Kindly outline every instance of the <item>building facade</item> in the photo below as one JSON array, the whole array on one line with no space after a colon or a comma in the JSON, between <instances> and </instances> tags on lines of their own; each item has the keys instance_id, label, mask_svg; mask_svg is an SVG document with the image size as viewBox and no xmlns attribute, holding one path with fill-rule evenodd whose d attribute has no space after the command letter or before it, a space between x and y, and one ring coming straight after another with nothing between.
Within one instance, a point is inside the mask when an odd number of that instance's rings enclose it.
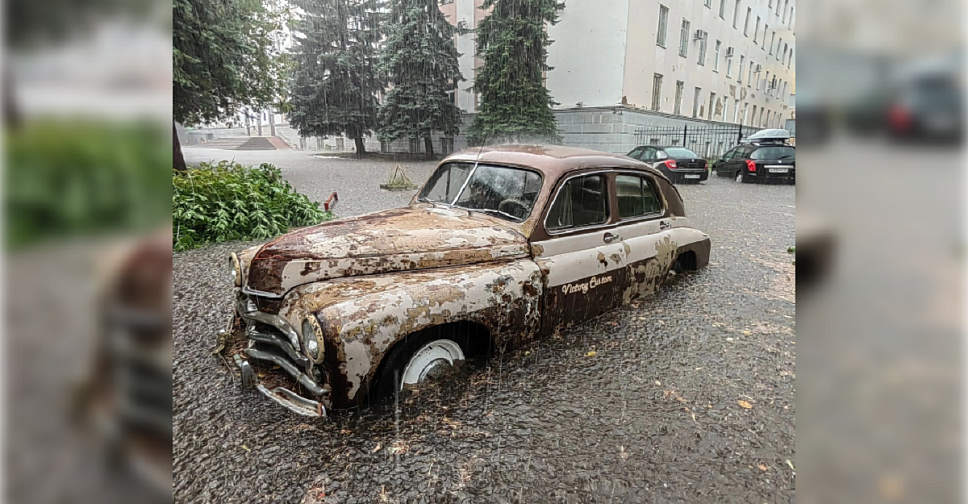
<instances>
[{"instance_id":1,"label":"building facade","mask_svg":"<svg viewBox=\"0 0 968 504\"><path fill-rule=\"evenodd\" d=\"M569 0L558 24L548 29L554 42L549 54L548 88L561 107L624 105L628 107L688 118L764 127L781 127L789 116L789 97L793 89L795 8L792 0Z\"/></svg>"}]
</instances>

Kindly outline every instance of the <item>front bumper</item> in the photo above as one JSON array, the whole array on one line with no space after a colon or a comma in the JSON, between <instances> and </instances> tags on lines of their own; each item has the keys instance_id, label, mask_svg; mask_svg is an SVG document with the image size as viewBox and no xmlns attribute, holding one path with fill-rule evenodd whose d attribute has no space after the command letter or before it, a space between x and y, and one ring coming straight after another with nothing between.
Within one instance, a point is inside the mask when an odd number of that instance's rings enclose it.
<instances>
[{"instance_id":1,"label":"front bumper","mask_svg":"<svg viewBox=\"0 0 968 504\"><path fill-rule=\"evenodd\" d=\"M280 316L260 312L246 296L240 293L236 306L236 312L229 324L227 335L229 339L224 348L240 371L243 387L255 389L268 398L292 412L309 417L325 417L327 408L331 407L331 388L321 382L322 374L309 359L300 353L298 336L292 326Z\"/></svg>"}]
</instances>

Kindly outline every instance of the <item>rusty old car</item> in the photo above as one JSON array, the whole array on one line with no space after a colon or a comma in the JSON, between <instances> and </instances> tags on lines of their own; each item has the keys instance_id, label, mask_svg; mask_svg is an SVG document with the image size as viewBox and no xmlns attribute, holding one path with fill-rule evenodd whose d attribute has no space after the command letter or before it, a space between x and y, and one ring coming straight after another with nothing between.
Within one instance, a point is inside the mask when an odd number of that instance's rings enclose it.
<instances>
[{"instance_id":1,"label":"rusty old car","mask_svg":"<svg viewBox=\"0 0 968 504\"><path fill-rule=\"evenodd\" d=\"M459 152L444 158L408 206L302 228L230 257L236 297L235 313L227 329L220 330L220 353L239 368L243 383L298 414L323 417L328 409L360 406L370 399L391 397L402 388L438 375L458 362L488 355L590 319L624 303L651 293L670 273L701 269L709 262L710 237L692 227L677 189L662 173L635 159L601 152L557 146L497 146Z\"/></svg>"}]
</instances>

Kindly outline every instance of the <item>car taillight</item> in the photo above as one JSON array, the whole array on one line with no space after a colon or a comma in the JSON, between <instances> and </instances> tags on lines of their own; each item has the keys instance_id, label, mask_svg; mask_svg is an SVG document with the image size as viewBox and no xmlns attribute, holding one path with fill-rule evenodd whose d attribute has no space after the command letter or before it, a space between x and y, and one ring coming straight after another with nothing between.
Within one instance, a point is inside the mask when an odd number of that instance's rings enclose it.
<instances>
[{"instance_id":1,"label":"car taillight","mask_svg":"<svg viewBox=\"0 0 968 504\"><path fill-rule=\"evenodd\" d=\"M677 166L675 160L667 160L663 163L670 169L677 169Z\"/></svg>"},{"instance_id":2,"label":"car taillight","mask_svg":"<svg viewBox=\"0 0 968 504\"><path fill-rule=\"evenodd\" d=\"M754 161L750 160L746 160L746 163L750 172L756 172L756 164Z\"/></svg>"},{"instance_id":3,"label":"car taillight","mask_svg":"<svg viewBox=\"0 0 968 504\"><path fill-rule=\"evenodd\" d=\"M889 121L891 126L896 130L906 130L910 125L911 115L907 109L900 105L893 105L889 112Z\"/></svg>"}]
</instances>

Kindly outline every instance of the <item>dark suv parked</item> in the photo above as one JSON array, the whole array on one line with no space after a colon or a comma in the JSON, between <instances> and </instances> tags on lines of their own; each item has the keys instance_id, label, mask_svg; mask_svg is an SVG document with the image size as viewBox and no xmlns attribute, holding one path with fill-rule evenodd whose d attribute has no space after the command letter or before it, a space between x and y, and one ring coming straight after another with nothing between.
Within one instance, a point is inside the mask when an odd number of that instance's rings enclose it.
<instances>
[{"instance_id":1,"label":"dark suv parked","mask_svg":"<svg viewBox=\"0 0 968 504\"><path fill-rule=\"evenodd\" d=\"M758 140L748 143L744 143L729 150L719 159L713 163L712 168L719 177L730 177L739 182L748 183L784 182L790 184L795 184L795 147L787 144L782 140Z\"/></svg>"},{"instance_id":2,"label":"dark suv parked","mask_svg":"<svg viewBox=\"0 0 968 504\"><path fill-rule=\"evenodd\" d=\"M708 176L707 161L692 151L683 147L671 146L640 146L630 152L626 156L643 161L650 166L659 170L673 183L688 182L697 183L707 180Z\"/></svg>"}]
</instances>

